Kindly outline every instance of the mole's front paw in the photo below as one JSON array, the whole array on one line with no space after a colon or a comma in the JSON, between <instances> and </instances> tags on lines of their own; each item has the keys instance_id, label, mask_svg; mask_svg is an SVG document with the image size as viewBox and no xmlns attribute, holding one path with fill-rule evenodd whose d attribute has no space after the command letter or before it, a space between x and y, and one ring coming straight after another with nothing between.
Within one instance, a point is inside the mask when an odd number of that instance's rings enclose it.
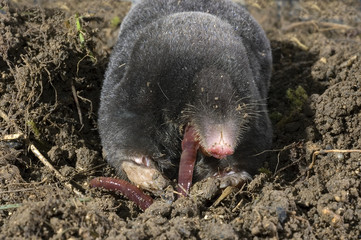
<instances>
[{"instance_id":1,"label":"mole's front paw","mask_svg":"<svg viewBox=\"0 0 361 240\"><path fill-rule=\"evenodd\" d=\"M144 189L154 193L154 194L159 195L171 182L163 176L161 172L154 167L148 164L139 164L134 161L123 161L122 164L122 168L125 173L130 181L134 184L138 186L142 189ZM152 160L147 160L150 161Z\"/></svg>"},{"instance_id":2,"label":"mole's front paw","mask_svg":"<svg viewBox=\"0 0 361 240\"><path fill-rule=\"evenodd\" d=\"M252 180L252 179L251 175L244 171L240 171L240 172L232 170L227 169L220 173L216 173L214 176L220 180L220 184L219 187L223 189L229 186L233 186L237 187L248 181Z\"/></svg>"}]
</instances>

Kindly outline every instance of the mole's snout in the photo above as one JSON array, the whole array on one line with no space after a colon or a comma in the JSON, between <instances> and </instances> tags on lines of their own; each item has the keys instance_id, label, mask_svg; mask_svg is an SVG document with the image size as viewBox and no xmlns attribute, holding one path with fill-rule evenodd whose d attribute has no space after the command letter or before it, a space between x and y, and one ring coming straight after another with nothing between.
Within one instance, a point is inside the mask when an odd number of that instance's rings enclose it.
<instances>
[{"instance_id":1,"label":"mole's snout","mask_svg":"<svg viewBox=\"0 0 361 240\"><path fill-rule=\"evenodd\" d=\"M221 159L222 159L234 153L236 138L234 134L233 135L234 130L221 125L220 125L213 126L213 130L209 131L205 134L205 138L203 142L204 144L203 148L207 154L216 158Z\"/></svg>"}]
</instances>

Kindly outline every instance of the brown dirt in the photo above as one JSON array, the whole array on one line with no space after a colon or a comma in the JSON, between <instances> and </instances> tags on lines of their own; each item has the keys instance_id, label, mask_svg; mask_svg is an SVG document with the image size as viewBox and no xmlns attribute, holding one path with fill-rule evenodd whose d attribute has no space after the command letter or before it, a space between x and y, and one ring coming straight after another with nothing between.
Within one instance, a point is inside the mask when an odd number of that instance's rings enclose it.
<instances>
[{"instance_id":1,"label":"brown dirt","mask_svg":"<svg viewBox=\"0 0 361 240\"><path fill-rule=\"evenodd\" d=\"M361 150L361 5L359 1L291 1L249 1L248 8L264 27L271 41L274 58L274 69L269 100L269 110L274 126L274 147L265 166L247 187L233 192L217 206L211 206L220 194L214 190L217 183L212 179L196 184L190 197L170 202L165 199L159 199L143 213L131 202L116 194L88 187L89 180L95 176L114 176L114 171L103 161L97 127L97 112L102 78L117 32L115 17L123 17L129 9L129 3L114 0L100 1L41 1L41 6L29 6L26 1L16 0L9 5L2 3L0 7L0 239L147 239L151 238L166 239L361 239L361 152L342 152L338 150ZM30 149L31 144L35 146L65 178L57 177ZM82 198L69 188L69 183L84 193ZM312 152L320 151L310 169ZM81 24L81 39L77 21ZM22 137L9 135L23 133Z\"/></svg>"}]
</instances>

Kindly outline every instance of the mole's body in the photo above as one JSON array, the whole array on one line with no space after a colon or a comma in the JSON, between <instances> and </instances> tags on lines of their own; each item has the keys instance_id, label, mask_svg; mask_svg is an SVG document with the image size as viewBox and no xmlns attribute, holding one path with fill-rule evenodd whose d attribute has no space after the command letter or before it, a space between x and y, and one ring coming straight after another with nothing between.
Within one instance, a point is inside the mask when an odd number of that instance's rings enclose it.
<instances>
[{"instance_id":1,"label":"mole's body","mask_svg":"<svg viewBox=\"0 0 361 240\"><path fill-rule=\"evenodd\" d=\"M121 175L144 188L157 189L164 187L167 183L163 175L169 178L176 178L181 150L183 130L186 125L193 126L197 133L202 151L198 152L194 178L198 180L221 172L225 169L231 169L231 173L244 171L254 174L261 165L265 155L255 155L271 147L272 131L266 108L266 102L272 62L270 45L262 29L242 7L228 0L144 0L134 5L122 24L117 44L114 48L106 74L101 96L99 115L99 128L103 146L108 162L118 170Z\"/></svg>"}]
</instances>

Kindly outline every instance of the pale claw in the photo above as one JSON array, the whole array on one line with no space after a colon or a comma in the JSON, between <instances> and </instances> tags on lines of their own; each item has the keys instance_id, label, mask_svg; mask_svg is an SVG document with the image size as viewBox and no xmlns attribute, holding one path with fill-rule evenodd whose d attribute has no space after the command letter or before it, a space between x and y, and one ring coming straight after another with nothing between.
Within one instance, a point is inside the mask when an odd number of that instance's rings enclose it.
<instances>
[{"instance_id":1,"label":"pale claw","mask_svg":"<svg viewBox=\"0 0 361 240\"><path fill-rule=\"evenodd\" d=\"M122 164L122 168L125 173L130 181L141 188L157 194L161 193L169 184L169 180L164 177L161 172L154 168L150 166L140 165L132 161L124 161Z\"/></svg>"},{"instance_id":2,"label":"pale claw","mask_svg":"<svg viewBox=\"0 0 361 240\"><path fill-rule=\"evenodd\" d=\"M232 171L230 171L219 175L218 173L216 176L216 177L220 179L220 188L223 189L229 186L232 186L237 187L248 181L252 180L252 179L251 175L244 171L238 172Z\"/></svg>"}]
</instances>

